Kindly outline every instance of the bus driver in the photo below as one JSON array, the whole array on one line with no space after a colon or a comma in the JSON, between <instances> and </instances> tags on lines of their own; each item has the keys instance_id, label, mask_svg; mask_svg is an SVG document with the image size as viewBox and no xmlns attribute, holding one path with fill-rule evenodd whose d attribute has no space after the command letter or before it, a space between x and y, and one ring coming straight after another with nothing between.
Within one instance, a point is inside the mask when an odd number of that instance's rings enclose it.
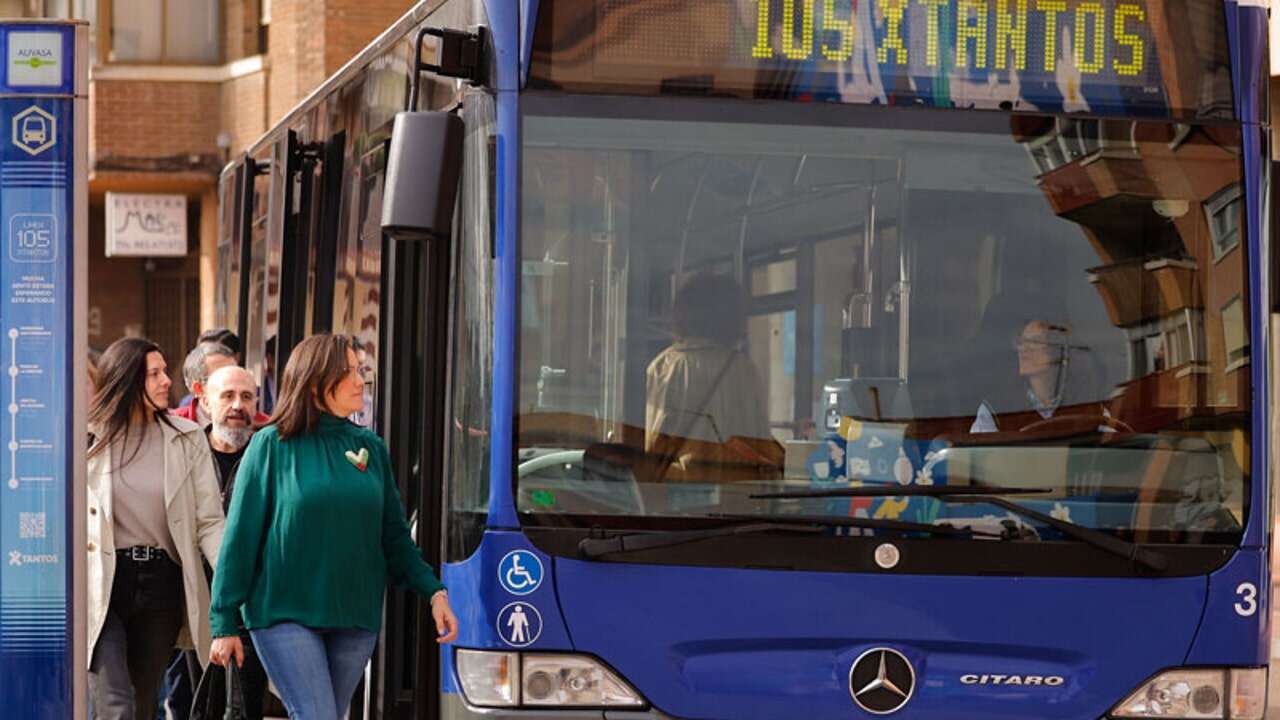
<instances>
[{"instance_id":1,"label":"bus driver","mask_svg":"<svg viewBox=\"0 0 1280 720\"><path fill-rule=\"evenodd\" d=\"M746 340L746 313L742 287L729 275L699 272L682 284L673 298L673 342L648 365L646 377L645 451L660 460L659 480L726 480L748 466L781 465L769 426L757 368L742 347Z\"/></svg>"},{"instance_id":2,"label":"bus driver","mask_svg":"<svg viewBox=\"0 0 1280 720\"><path fill-rule=\"evenodd\" d=\"M973 434L1006 431L1024 431L1043 426L1053 419L1080 416L1106 418L1097 425L1097 432L1113 432L1111 415L1102 404L1089 401L1086 366L1082 363L1072 361L1072 352L1087 352L1089 347L1070 344L1070 326L1034 319L1024 323L1012 343L1017 357L1018 375L1022 382L1021 396L1025 398L1025 405L1018 409L1008 408L999 413L986 398L980 403L970 430Z\"/></svg>"}]
</instances>

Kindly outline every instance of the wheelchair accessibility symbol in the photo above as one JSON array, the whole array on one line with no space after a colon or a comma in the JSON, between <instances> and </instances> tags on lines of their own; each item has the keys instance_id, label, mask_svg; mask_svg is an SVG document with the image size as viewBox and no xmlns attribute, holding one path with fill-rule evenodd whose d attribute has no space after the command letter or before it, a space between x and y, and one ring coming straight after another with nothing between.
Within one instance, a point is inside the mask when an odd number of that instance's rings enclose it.
<instances>
[{"instance_id":1,"label":"wheelchair accessibility symbol","mask_svg":"<svg viewBox=\"0 0 1280 720\"><path fill-rule=\"evenodd\" d=\"M506 554L501 561L498 568L499 580L502 586L509 592L515 595L522 596L533 592L540 585L543 575L543 565L537 556L531 552L524 550L515 550Z\"/></svg>"}]
</instances>

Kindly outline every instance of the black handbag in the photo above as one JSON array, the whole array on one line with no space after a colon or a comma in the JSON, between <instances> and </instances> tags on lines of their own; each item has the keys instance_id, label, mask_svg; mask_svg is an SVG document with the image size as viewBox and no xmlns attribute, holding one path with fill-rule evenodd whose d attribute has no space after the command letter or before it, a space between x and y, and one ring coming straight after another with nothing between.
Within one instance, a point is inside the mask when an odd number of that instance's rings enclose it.
<instances>
[{"instance_id":1,"label":"black handbag","mask_svg":"<svg viewBox=\"0 0 1280 720\"><path fill-rule=\"evenodd\" d=\"M196 691L189 720L246 720L243 693L240 682L238 669L233 659L226 668L211 663L202 676Z\"/></svg>"}]
</instances>

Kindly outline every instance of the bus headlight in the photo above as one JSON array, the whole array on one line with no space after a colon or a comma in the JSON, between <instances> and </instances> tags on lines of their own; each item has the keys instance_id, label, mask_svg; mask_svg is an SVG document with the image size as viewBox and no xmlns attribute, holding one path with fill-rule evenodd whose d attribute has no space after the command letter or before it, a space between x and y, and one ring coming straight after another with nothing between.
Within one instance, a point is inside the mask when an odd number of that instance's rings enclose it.
<instances>
[{"instance_id":1,"label":"bus headlight","mask_svg":"<svg viewBox=\"0 0 1280 720\"><path fill-rule=\"evenodd\" d=\"M480 707L643 707L646 703L634 689L601 662L589 656L570 654L530 654L477 650L457 649L455 657L459 684L468 703Z\"/></svg>"},{"instance_id":2,"label":"bus headlight","mask_svg":"<svg viewBox=\"0 0 1280 720\"><path fill-rule=\"evenodd\" d=\"M458 649L455 656L458 678L465 697L472 705L492 707L511 707L519 704L519 653L492 652Z\"/></svg>"},{"instance_id":3,"label":"bus headlight","mask_svg":"<svg viewBox=\"0 0 1280 720\"><path fill-rule=\"evenodd\" d=\"M1266 668L1242 669L1192 669L1167 671L1150 680L1119 704L1109 715L1114 718L1165 718L1183 720L1207 719L1262 720L1266 702Z\"/></svg>"},{"instance_id":4,"label":"bus headlight","mask_svg":"<svg viewBox=\"0 0 1280 720\"><path fill-rule=\"evenodd\" d=\"M589 657L568 655L525 655L522 660L522 704L533 706L586 706L609 707L637 707L645 704L629 686L603 665Z\"/></svg>"}]
</instances>

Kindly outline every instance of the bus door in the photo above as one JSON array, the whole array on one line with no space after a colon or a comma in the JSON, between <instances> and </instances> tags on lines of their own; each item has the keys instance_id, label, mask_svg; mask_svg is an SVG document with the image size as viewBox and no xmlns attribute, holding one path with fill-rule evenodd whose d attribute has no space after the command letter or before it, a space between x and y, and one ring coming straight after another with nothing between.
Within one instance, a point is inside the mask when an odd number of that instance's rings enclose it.
<instances>
[{"instance_id":1,"label":"bus door","mask_svg":"<svg viewBox=\"0 0 1280 720\"><path fill-rule=\"evenodd\" d=\"M425 559L438 568L442 557L440 519L444 437L443 431L448 338L450 251L448 242L418 242L384 238L383 287L386 299L380 374L378 429L388 443L405 510ZM435 707L439 682L439 654L428 603L405 589L389 589L386 599L384 634L373 659L373 676L366 692L366 717L413 718L416 709Z\"/></svg>"},{"instance_id":2,"label":"bus door","mask_svg":"<svg viewBox=\"0 0 1280 720\"><path fill-rule=\"evenodd\" d=\"M280 301L279 318L275 342L266 352L274 355L270 368L277 377L293 348L307 333L310 305L304 301L313 280L309 274L315 256L310 234L315 225L313 218L315 187L319 171L318 152L315 146L304 143L296 130L289 130L285 141L288 164L285 183L283 242L281 246Z\"/></svg>"},{"instance_id":3,"label":"bus door","mask_svg":"<svg viewBox=\"0 0 1280 720\"><path fill-rule=\"evenodd\" d=\"M288 132L289 179L286 188L284 238L281 262L281 304L278 336L274 348L273 369L279 375L296 344L311 334L332 330L334 288L344 152L346 133L341 131L334 134L326 141L303 141L298 131Z\"/></svg>"},{"instance_id":4,"label":"bus door","mask_svg":"<svg viewBox=\"0 0 1280 720\"><path fill-rule=\"evenodd\" d=\"M340 223L345 153L347 133L343 130L332 134L325 143L321 156L319 181L316 190L319 202L313 215L317 223L311 233L313 250L309 292L309 328L311 333L331 331L333 322L337 248Z\"/></svg>"},{"instance_id":5,"label":"bus door","mask_svg":"<svg viewBox=\"0 0 1280 720\"><path fill-rule=\"evenodd\" d=\"M284 167L282 142L277 142L246 158L243 190L244 206L241 263L241 295L238 328L244 348L244 363L263 388L267 372L266 343L276 335L280 298L279 293L281 221L284 193ZM260 388L260 409L265 412L269 409L261 405L262 392Z\"/></svg>"}]
</instances>

